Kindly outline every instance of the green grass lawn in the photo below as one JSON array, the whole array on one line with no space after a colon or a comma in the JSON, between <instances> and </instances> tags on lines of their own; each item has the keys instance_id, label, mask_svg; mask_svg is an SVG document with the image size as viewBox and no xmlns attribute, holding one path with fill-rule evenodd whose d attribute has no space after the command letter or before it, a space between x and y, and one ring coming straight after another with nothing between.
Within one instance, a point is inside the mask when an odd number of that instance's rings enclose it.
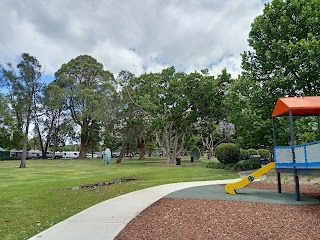
<instances>
[{"instance_id":1,"label":"green grass lawn","mask_svg":"<svg viewBox=\"0 0 320 240\"><path fill-rule=\"evenodd\" d=\"M146 161L133 160L124 160L121 164L117 164L113 161L108 165L103 165L102 159L76 160L27 160L27 168L23 169L18 168L20 161L0 161L0 240L24 239L30 237L43 230L97 203L129 192L153 186L169 183L185 181L216 180L221 179L236 178L237 174L233 172L206 168L207 160L201 160L194 164L187 164L188 160L182 160L181 166L163 164L164 159L157 158ZM69 188L76 186L120 179L128 177L134 177L139 180L115 185L111 185L92 189L86 189L70 190Z\"/></svg>"}]
</instances>

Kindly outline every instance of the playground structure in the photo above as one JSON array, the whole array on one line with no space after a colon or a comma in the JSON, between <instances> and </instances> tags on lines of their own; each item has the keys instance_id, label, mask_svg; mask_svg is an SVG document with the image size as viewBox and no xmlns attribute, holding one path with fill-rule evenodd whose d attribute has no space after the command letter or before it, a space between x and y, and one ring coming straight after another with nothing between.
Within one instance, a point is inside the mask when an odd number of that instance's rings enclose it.
<instances>
[{"instance_id":1,"label":"playground structure","mask_svg":"<svg viewBox=\"0 0 320 240\"><path fill-rule=\"evenodd\" d=\"M238 189L242 188L246 186L252 182L256 179L260 177L275 167L275 163L273 162L272 162L268 164L254 172L248 176L236 182L232 183L226 184L225 189L227 193L232 194L236 194L236 189Z\"/></svg>"},{"instance_id":2,"label":"playground structure","mask_svg":"<svg viewBox=\"0 0 320 240\"><path fill-rule=\"evenodd\" d=\"M295 186L295 197L297 201L300 201L300 196L299 175L310 176L320 176L320 96L312 96L308 97L291 97L279 98L277 101L272 114L273 135L274 145L274 162L270 163L243 179L234 183L227 184L224 189L231 194L236 194L236 189L238 189L246 186L257 178L274 168L277 173L278 193L281 193L281 173L293 173ZM318 141L303 144L295 145L294 134L293 116L297 117L310 116L317 116L318 124ZM277 117L288 117L290 126L290 146L277 146L276 139L277 134L276 127L276 121Z\"/></svg>"}]
</instances>

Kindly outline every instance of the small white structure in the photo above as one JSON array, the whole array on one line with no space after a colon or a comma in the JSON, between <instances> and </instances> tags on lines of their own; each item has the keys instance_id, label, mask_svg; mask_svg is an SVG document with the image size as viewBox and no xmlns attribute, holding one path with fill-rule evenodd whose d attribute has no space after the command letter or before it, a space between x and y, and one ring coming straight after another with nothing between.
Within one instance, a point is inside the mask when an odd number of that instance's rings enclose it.
<instances>
[{"instance_id":1,"label":"small white structure","mask_svg":"<svg viewBox=\"0 0 320 240\"><path fill-rule=\"evenodd\" d=\"M39 150L30 150L28 151L27 152L27 159L38 159L42 157L42 152Z\"/></svg>"},{"instance_id":2,"label":"small white structure","mask_svg":"<svg viewBox=\"0 0 320 240\"><path fill-rule=\"evenodd\" d=\"M79 152L65 151L63 152L61 152L62 156L62 158L67 159L73 159L79 157Z\"/></svg>"},{"instance_id":3,"label":"small white structure","mask_svg":"<svg viewBox=\"0 0 320 240\"><path fill-rule=\"evenodd\" d=\"M12 149L10 151L10 156L13 157L18 157L19 158L20 157L21 159L22 155L22 150Z\"/></svg>"},{"instance_id":4,"label":"small white structure","mask_svg":"<svg viewBox=\"0 0 320 240\"><path fill-rule=\"evenodd\" d=\"M87 153L86 156L88 158L101 158L102 157L101 153L92 153L94 154L90 153Z\"/></svg>"}]
</instances>

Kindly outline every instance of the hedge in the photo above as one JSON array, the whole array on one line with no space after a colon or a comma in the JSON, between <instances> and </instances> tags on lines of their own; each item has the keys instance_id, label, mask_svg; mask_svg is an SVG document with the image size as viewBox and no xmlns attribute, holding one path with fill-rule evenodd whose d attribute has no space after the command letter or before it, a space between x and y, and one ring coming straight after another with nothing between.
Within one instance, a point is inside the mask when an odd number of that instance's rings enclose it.
<instances>
[{"instance_id":1,"label":"hedge","mask_svg":"<svg viewBox=\"0 0 320 240\"><path fill-rule=\"evenodd\" d=\"M216 147L215 152L216 156L219 161L219 162L229 164L238 162L240 159L240 150L235 144L231 143L221 143Z\"/></svg>"},{"instance_id":2,"label":"hedge","mask_svg":"<svg viewBox=\"0 0 320 240\"><path fill-rule=\"evenodd\" d=\"M260 163L254 162L253 162L250 160L244 160L234 164L226 164L218 162L211 162L207 164L207 168L220 169L230 170L237 171L245 171L259 168L261 167Z\"/></svg>"}]
</instances>

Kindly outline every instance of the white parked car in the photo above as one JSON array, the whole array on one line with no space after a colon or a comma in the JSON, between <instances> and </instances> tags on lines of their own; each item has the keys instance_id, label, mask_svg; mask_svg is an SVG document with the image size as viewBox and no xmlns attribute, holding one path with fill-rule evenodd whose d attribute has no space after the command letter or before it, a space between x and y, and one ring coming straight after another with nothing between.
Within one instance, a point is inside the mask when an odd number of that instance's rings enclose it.
<instances>
[{"instance_id":1,"label":"white parked car","mask_svg":"<svg viewBox=\"0 0 320 240\"><path fill-rule=\"evenodd\" d=\"M94 153L93 154L91 153L87 153L86 156L88 158L99 158L100 156L98 154Z\"/></svg>"},{"instance_id":2,"label":"white parked car","mask_svg":"<svg viewBox=\"0 0 320 240\"><path fill-rule=\"evenodd\" d=\"M66 152L61 152L62 156L62 158L63 158L69 159L67 158L72 159L79 157L79 152L65 151Z\"/></svg>"}]
</instances>

